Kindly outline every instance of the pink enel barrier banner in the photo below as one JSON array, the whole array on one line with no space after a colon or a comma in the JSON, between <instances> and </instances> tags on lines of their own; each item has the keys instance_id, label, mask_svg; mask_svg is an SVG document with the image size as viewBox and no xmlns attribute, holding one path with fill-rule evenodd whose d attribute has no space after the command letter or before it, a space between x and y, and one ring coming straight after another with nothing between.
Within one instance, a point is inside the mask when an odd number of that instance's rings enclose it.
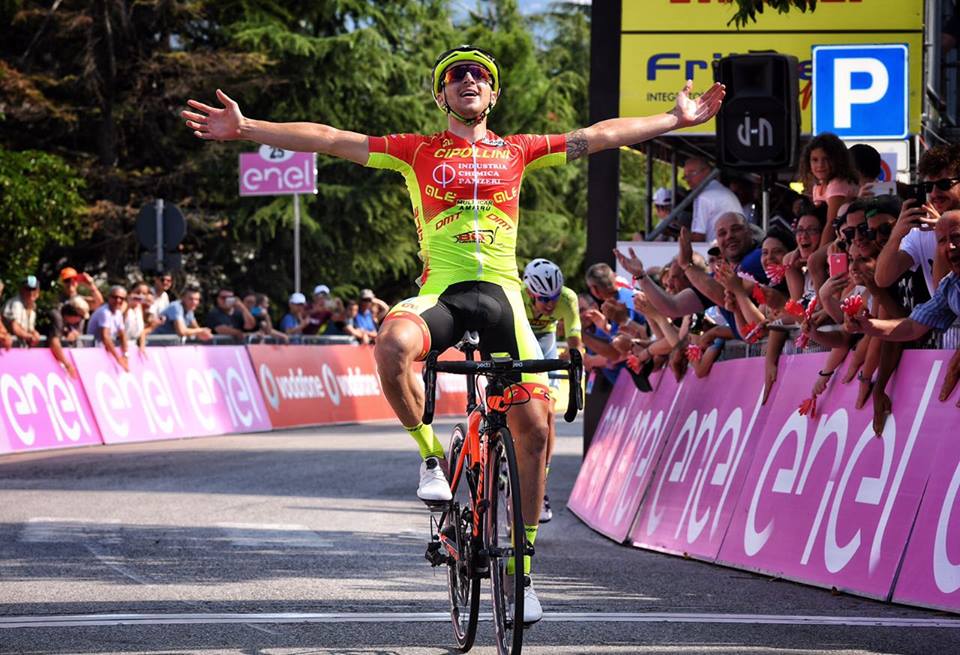
<instances>
[{"instance_id":1,"label":"pink enel barrier banner","mask_svg":"<svg viewBox=\"0 0 960 655\"><path fill-rule=\"evenodd\" d=\"M825 357L805 355L791 358L779 375L796 382L781 385L768 404L764 432L755 449L753 461L717 561L724 564L888 600L934 458L940 435L948 426L938 418L936 393L942 374L944 354L933 351L907 351L888 387L895 412L888 419L881 438L872 429L872 407L854 410L859 383L842 384L835 374L826 392L819 397L816 417L801 416L797 409L815 379ZM763 361L755 361L757 376L761 375ZM731 364L724 363L711 376L726 370Z\"/></svg>"},{"instance_id":2,"label":"pink enel barrier banner","mask_svg":"<svg viewBox=\"0 0 960 655\"><path fill-rule=\"evenodd\" d=\"M76 446L101 444L100 432L81 382L69 377L48 349L14 349L0 352L0 453L8 453Z\"/></svg>"},{"instance_id":3,"label":"pink enel barrier banner","mask_svg":"<svg viewBox=\"0 0 960 655\"><path fill-rule=\"evenodd\" d=\"M954 390L952 396L943 403L938 400L942 374L934 392L922 429L932 431L939 439L933 470L927 484L894 592L893 601L960 612L960 504L957 499L960 488L960 440L956 426L960 416L960 409L956 406L960 391ZM951 353L942 353L944 369Z\"/></svg>"},{"instance_id":4,"label":"pink enel barrier banner","mask_svg":"<svg viewBox=\"0 0 960 655\"><path fill-rule=\"evenodd\" d=\"M582 463L576 480L566 506L591 527L595 527L595 509L601 497L609 474L619 453L626 418L635 397L639 394L627 371L622 371L606 403L602 417L596 428L588 451ZM657 382L651 379L652 385L656 388Z\"/></svg>"},{"instance_id":5,"label":"pink enel barrier banner","mask_svg":"<svg viewBox=\"0 0 960 655\"><path fill-rule=\"evenodd\" d=\"M635 526L630 536L632 542L638 546L712 561L716 558L740 494L757 442L762 438L766 414L762 410L764 361L743 359L718 364L707 378L698 379L689 371L684 380L683 397L689 401L681 404Z\"/></svg>"},{"instance_id":6,"label":"pink enel barrier banner","mask_svg":"<svg viewBox=\"0 0 960 655\"><path fill-rule=\"evenodd\" d=\"M209 436L222 434L267 431L272 428L245 346L182 346L163 349L166 356L169 376L178 395L178 403L185 426L183 436Z\"/></svg>"},{"instance_id":7,"label":"pink enel barrier banner","mask_svg":"<svg viewBox=\"0 0 960 655\"><path fill-rule=\"evenodd\" d=\"M677 419L692 396L688 387L695 378L686 378L679 384L671 371L664 371L651 380L654 391L649 393L634 392L632 403L621 420L623 427L618 453L607 475L607 481L598 502L593 506L593 526L604 535L621 542L626 539L645 494L649 494L649 486L668 438L675 429ZM629 374L624 373L620 379L634 386Z\"/></svg>"},{"instance_id":8,"label":"pink enel barrier banner","mask_svg":"<svg viewBox=\"0 0 960 655\"><path fill-rule=\"evenodd\" d=\"M123 443L271 429L245 350L241 347L195 347L148 348L144 354L132 347L128 355L130 372L125 372L103 348L74 349L73 355L105 443Z\"/></svg>"},{"instance_id":9,"label":"pink enel barrier banner","mask_svg":"<svg viewBox=\"0 0 960 655\"><path fill-rule=\"evenodd\" d=\"M179 397L165 365L167 348L148 348L144 355L134 349L129 354L129 372L125 372L102 347L74 349L72 354L105 443L122 443L183 437L186 425L179 404Z\"/></svg>"}]
</instances>

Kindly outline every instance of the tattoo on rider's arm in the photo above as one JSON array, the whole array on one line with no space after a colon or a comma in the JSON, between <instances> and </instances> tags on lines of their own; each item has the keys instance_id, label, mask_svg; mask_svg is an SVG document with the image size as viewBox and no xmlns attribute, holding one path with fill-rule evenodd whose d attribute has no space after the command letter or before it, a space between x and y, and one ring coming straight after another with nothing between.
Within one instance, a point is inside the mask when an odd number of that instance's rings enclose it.
<instances>
[{"instance_id":1,"label":"tattoo on rider's arm","mask_svg":"<svg viewBox=\"0 0 960 655\"><path fill-rule=\"evenodd\" d=\"M566 150L567 160L570 161L577 159L587 154L587 139L584 130L580 129L568 134L566 140Z\"/></svg>"}]
</instances>

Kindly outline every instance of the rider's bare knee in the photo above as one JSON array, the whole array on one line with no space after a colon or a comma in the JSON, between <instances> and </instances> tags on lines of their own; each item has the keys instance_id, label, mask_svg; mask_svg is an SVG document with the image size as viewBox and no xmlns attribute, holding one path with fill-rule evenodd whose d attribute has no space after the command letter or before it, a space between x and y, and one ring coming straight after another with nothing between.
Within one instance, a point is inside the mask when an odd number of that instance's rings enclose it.
<instances>
[{"instance_id":1,"label":"rider's bare knee","mask_svg":"<svg viewBox=\"0 0 960 655\"><path fill-rule=\"evenodd\" d=\"M415 341L419 334L400 326L395 327L391 326L391 329L384 330L378 337L374 353L378 368L381 372L402 370L406 370L413 361L420 350L420 345Z\"/></svg>"}]
</instances>

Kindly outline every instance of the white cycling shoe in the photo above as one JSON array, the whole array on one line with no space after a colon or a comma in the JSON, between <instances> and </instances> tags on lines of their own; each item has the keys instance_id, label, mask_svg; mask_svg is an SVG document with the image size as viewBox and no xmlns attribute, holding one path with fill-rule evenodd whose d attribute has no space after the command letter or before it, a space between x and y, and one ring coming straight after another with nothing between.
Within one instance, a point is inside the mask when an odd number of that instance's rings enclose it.
<instances>
[{"instance_id":1,"label":"white cycling shoe","mask_svg":"<svg viewBox=\"0 0 960 655\"><path fill-rule=\"evenodd\" d=\"M541 620L543 616L543 612L542 607L533 586L530 576L524 576L524 596L523 619L524 624L532 624Z\"/></svg>"},{"instance_id":2,"label":"white cycling shoe","mask_svg":"<svg viewBox=\"0 0 960 655\"><path fill-rule=\"evenodd\" d=\"M417 495L421 500L427 503L438 503L447 502L452 499L452 493L438 457L428 457L420 464L420 478Z\"/></svg>"}]
</instances>

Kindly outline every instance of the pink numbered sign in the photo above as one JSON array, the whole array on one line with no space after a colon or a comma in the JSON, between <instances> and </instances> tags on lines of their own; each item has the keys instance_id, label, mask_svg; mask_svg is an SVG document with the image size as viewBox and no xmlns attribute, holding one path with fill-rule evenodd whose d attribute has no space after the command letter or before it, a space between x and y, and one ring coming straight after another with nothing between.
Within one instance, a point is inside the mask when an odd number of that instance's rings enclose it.
<instances>
[{"instance_id":1,"label":"pink numbered sign","mask_svg":"<svg viewBox=\"0 0 960 655\"><path fill-rule=\"evenodd\" d=\"M257 153L244 153L240 155L239 195L244 196L311 194L316 192L316 154L289 151L268 146L261 146Z\"/></svg>"}]
</instances>

